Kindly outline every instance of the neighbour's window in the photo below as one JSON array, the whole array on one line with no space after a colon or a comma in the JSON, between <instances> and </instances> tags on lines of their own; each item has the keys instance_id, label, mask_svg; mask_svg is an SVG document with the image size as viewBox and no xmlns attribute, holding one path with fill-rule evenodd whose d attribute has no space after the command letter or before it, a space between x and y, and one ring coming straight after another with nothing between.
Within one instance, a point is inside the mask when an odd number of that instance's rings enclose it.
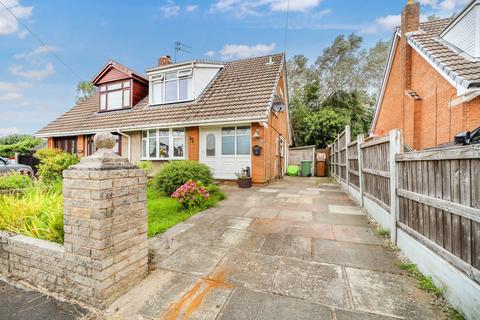
<instances>
[{"instance_id":1,"label":"neighbour's window","mask_svg":"<svg viewBox=\"0 0 480 320\"><path fill-rule=\"evenodd\" d=\"M142 132L142 148L141 155L142 159L160 160L177 159L184 159L185 155L185 129L181 128L177 128L175 129L155 129L147 130Z\"/></svg>"},{"instance_id":2,"label":"neighbour's window","mask_svg":"<svg viewBox=\"0 0 480 320\"><path fill-rule=\"evenodd\" d=\"M250 126L239 126L237 127L226 127L222 128L222 155L250 155L251 135Z\"/></svg>"},{"instance_id":3,"label":"neighbour's window","mask_svg":"<svg viewBox=\"0 0 480 320\"><path fill-rule=\"evenodd\" d=\"M87 155L91 155L95 153L97 150L96 146L94 142L94 135L91 135L87 137L87 151L86 149ZM121 155L121 136L116 133L111 133L114 135L116 142L113 150L116 154Z\"/></svg>"},{"instance_id":4,"label":"neighbour's window","mask_svg":"<svg viewBox=\"0 0 480 320\"><path fill-rule=\"evenodd\" d=\"M131 98L130 89L130 80L120 82L100 85L100 111L105 111L116 110L130 107L131 105L130 96Z\"/></svg>"},{"instance_id":5,"label":"neighbour's window","mask_svg":"<svg viewBox=\"0 0 480 320\"><path fill-rule=\"evenodd\" d=\"M209 156L215 156L215 152L216 148L215 143L215 135L211 133L207 135L206 142L206 155Z\"/></svg>"},{"instance_id":6,"label":"neighbour's window","mask_svg":"<svg viewBox=\"0 0 480 320\"><path fill-rule=\"evenodd\" d=\"M192 90L192 76L193 72L191 68L182 70L169 72L151 77L151 89L150 104L157 104L168 103L191 100L193 95Z\"/></svg>"}]
</instances>

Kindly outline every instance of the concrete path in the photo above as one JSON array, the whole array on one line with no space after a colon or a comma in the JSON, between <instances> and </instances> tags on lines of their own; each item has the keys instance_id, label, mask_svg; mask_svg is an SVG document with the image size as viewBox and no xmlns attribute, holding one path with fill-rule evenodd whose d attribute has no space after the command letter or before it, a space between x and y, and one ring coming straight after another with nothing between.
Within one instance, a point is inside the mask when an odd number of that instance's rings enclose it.
<instances>
[{"instance_id":1,"label":"concrete path","mask_svg":"<svg viewBox=\"0 0 480 320\"><path fill-rule=\"evenodd\" d=\"M156 270L146 279L109 307L107 315L113 319L336 319L442 319L443 315L431 303L432 297L416 287L416 281L405 274L398 266L398 260L369 225L365 215L338 186L327 179L307 178L288 178L268 186L242 190L232 187L227 187L229 197L219 207L210 209L169 230L160 237L151 240L157 254Z\"/></svg>"}]
</instances>

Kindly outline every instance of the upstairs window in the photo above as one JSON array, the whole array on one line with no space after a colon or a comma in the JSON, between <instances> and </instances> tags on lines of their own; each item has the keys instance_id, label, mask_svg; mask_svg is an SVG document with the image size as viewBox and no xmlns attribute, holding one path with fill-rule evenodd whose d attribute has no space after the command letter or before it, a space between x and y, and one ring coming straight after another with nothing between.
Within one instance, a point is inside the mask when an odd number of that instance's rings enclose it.
<instances>
[{"instance_id":1,"label":"upstairs window","mask_svg":"<svg viewBox=\"0 0 480 320\"><path fill-rule=\"evenodd\" d=\"M152 77L151 82L151 98L150 105L160 104L178 102L192 100L193 93L192 92L192 77L193 71L191 68L177 71L168 72L158 75Z\"/></svg>"},{"instance_id":2,"label":"upstairs window","mask_svg":"<svg viewBox=\"0 0 480 320\"><path fill-rule=\"evenodd\" d=\"M131 105L131 80L123 81L105 84L100 85L99 92L100 90L100 98L99 111L106 111L117 110L125 108L129 108Z\"/></svg>"}]
</instances>

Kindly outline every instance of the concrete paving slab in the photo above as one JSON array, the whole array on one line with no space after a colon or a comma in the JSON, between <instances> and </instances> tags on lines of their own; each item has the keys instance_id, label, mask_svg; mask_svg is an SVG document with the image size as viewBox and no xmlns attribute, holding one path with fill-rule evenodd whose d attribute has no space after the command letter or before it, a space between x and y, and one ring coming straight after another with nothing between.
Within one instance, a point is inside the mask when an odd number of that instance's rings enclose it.
<instances>
[{"instance_id":1,"label":"concrete paving slab","mask_svg":"<svg viewBox=\"0 0 480 320\"><path fill-rule=\"evenodd\" d=\"M286 199L287 204L288 203L301 204L313 204L313 198L304 196L302 196L298 198L290 198Z\"/></svg>"},{"instance_id":2,"label":"concrete paving slab","mask_svg":"<svg viewBox=\"0 0 480 320\"><path fill-rule=\"evenodd\" d=\"M198 275L207 275L222 258L226 254L226 249L217 247L206 246L189 243L184 245L167 258L161 261L158 265L161 268L168 270Z\"/></svg>"},{"instance_id":3,"label":"concrete paving slab","mask_svg":"<svg viewBox=\"0 0 480 320\"><path fill-rule=\"evenodd\" d=\"M279 209L271 208L260 208L254 207L247 211L247 212L244 217L251 217L265 219L275 219L278 215L280 211Z\"/></svg>"},{"instance_id":4,"label":"concrete paving slab","mask_svg":"<svg viewBox=\"0 0 480 320\"><path fill-rule=\"evenodd\" d=\"M336 320L393 320L402 319L404 318L391 317L370 313L340 309L335 309L334 311Z\"/></svg>"},{"instance_id":5,"label":"concrete paving slab","mask_svg":"<svg viewBox=\"0 0 480 320\"><path fill-rule=\"evenodd\" d=\"M365 215L365 214L359 207L355 206L332 205L329 205L329 212L335 214L339 214L358 215Z\"/></svg>"},{"instance_id":6,"label":"concrete paving slab","mask_svg":"<svg viewBox=\"0 0 480 320\"><path fill-rule=\"evenodd\" d=\"M323 224L344 225L358 226L367 227L369 226L368 220L366 216L357 215L339 214L335 214L325 213L313 212L313 221Z\"/></svg>"},{"instance_id":7,"label":"concrete paving slab","mask_svg":"<svg viewBox=\"0 0 480 320\"><path fill-rule=\"evenodd\" d=\"M380 237L375 234L372 228L359 227L355 226L346 226L334 225L333 228L334 235L336 240L343 241L362 243L371 244L383 244L384 240Z\"/></svg>"},{"instance_id":8,"label":"concrete paving slab","mask_svg":"<svg viewBox=\"0 0 480 320\"><path fill-rule=\"evenodd\" d=\"M295 221L300 221L309 222L313 220L313 216L311 211L296 210L288 209L281 209L278 215L278 219L284 220Z\"/></svg>"},{"instance_id":9,"label":"concrete paving slab","mask_svg":"<svg viewBox=\"0 0 480 320\"><path fill-rule=\"evenodd\" d=\"M351 289L355 307L355 309L362 311L383 314L389 316L403 317L407 319L444 319L443 315L434 306L430 304L431 298L428 294L417 287L416 280L410 277L400 275L346 267L346 272Z\"/></svg>"},{"instance_id":10,"label":"concrete paving slab","mask_svg":"<svg viewBox=\"0 0 480 320\"><path fill-rule=\"evenodd\" d=\"M394 254L384 246L347 242L326 240L312 239L312 248L313 260L321 262L356 267L402 274L405 273L399 267L399 262Z\"/></svg>"},{"instance_id":11,"label":"concrete paving slab","mask_svg":"<svg viewBox=\"0 0 480 320\"><path fill-rule=\"evenodd\" d=\"M230 320L248 320L252 319L261 320L275 320L284 319L307 320L315 319L328 320L332 319L331 310L329 307L311 303L290 297L286 297L275 294L255 292L241 287L235 290L230 298L221 314L219 319Z\"/></svg>"},{"instance_id":12,"label":"concrete paving slab","mask_svg":"<svg viewBox=\"0 0 480 320\"><path fill-rule=\"evenodd\" d=\"M268 193L277 193L281 191L281 189L267 188L263 188L258 190L259 192Z\"/></svg>"},{"instance_id":13,"label":"concrete paving slab","mask_svg":"<svg viewBox=\"0 0 480 320\"><path fill-rule=\"evenodd\" d=\"M268 255L291 257L307 260L311 260L311 239L303 237L281 234L267 234L265 237L265 241L260 249L260 253Z\"/></svg>"},{"instance_id":14,"label":"concrete paving slab","mask_svg":"<svg viewBox=\"0 0 480 320\"><path fill-rule=\"evenodd\" d=\"M239 216L244 216L245 214L249 209L250 208L231 206L222 206L224 207L220 207L215 213L216 216L236 216L241 217Z\"/></svg>"},{"instance_id":15,"label":"concrete paving slab","mask_svg":"<svg viewBox=\"0 0 480 320\"><path fill-rule=\"evenodd\" d=\"M274 291L284 295L305 299L312 302L345 308L349 308L350 304L348 300L347 286L341 266L329 264L324 264L311 261L304 261L296 259L284 258L280 264L274 286Z\"/></svg>"},{"instance_id":16,"label":"concrete paving slab","mask_svg":"<svg viewBox=\"0 0 480 320\"><path fill-rule=\"evenodd\" d=\"M149 318L158 318L168 310L170 306L180 300L194 286L197 281L197 277L164 270L155 270L149 277L145 279L133 288L127 293L116 300L113 304L108 307L106 311L108 320L108 315L114 315L111 319L116 319L115 316L121 319L135 319L139 316Z\"/></svg>"},{"instance_id":17,"label":"concrete paving slab","mask_svg":"<svg viewBox=\"0 0 480 320\"><path fill-rule=\"evenodd\" d=\"M287 221L278 220L262 219L255 219L253 223L250 225L249 230L254 232L263 234L278 233L287 233L290 227L289 222Z\"/></svg>"},{"instance_id":18,"label":"concrete paving slab","mask_svg":"<svg viewBox=\"0 0 480 320\"><path fill-rule=\"evenodd\" d=\"M213 225L213 226L218 227L229 228L233 229L246 230L250 225L253 220L253 218L247 217L220 217Z\"/></svg>"},{"instance_id":19,"label":"concrete paving slab","mask_svg":"<svg viewBox=\"0 0 480 320\"><path fill-rule=\"evenodd\" d=\"M206 245L210 245L218 238L222 235L224 231L224 227L218 227L197 225L185 231L174 237L175 240L181 241L185 243L189 242L194 243Z\"/></svg>"},{"instance_id":20,"label":"concrete paving slab","mask_svg":"<svg viewBox=\"0 0 480 320\"><path fill-rule=\"evenodd\" d=\"M243 251L234 249L229 251L229 252L211 274L221 274L225 275L226 282L229 283L240 285L256 290L268 291L272 289L274 279L277 268L281 258Z\"/></svg>"},{"instance_id":21,"label":"concrete paving slab","mask_svg":"<svg viewBox=\"0 0 480 320\"><path fill-rule=\"evenodd\" d=\"M166 238L167 237L158 237L149 238L149 250L152 250L154 253L154 259L156 259L152 262L156 265L156 264L172 254L185 243L178 240Z\"/></svg>"},{"instance_id":22,"label":"concrete paving slab","mask_svg":"<svg viewBox=\"0 0 480 320\"><path fill-rule=\"evenodd\" d=\"M307 223L302 224L298 223L291 227L290 234L297 236L301 236L309 238L323 239L334 240L333 228L332 225L327 224Z\"/></svg>"},{"instance_id":23,"label":"concrete paving slab","mask_svg":"<svg viewBox=\"0 0 480 320\"><path fill-rule=\"evenodd\" d=\"M24 287L14 286L10 284L0 281L0 318L7 320L42 320L46 319L53 320L70 320L79 319L87 315L89 311L76 304L60 301L41 293L29 289Z\"/></svg>"},{"instance_id":24,"label":"concrete paving slab","mask_svg":"<svg viewBox=\"0 0 480 320\"><path fill-rule=\"evenodd\" d=\"M278 194L277 197L280 198L298 198L301 196L298 194L298 190L296 191L291 191L294 193L288 193L284 191L283 192Z\"/></svg>"},{"instance_id":25,"label":"concrete paving slab","mask_svg":"<svg viewBox=\"0 0 480 320\"><path fill-rule=\"evenodd\" d=\"M194 224L192 223L182 222L172 227L163 233L162 232L162 237L171 239L172 238L194 226Z\"/></svg>"}]
</instances>

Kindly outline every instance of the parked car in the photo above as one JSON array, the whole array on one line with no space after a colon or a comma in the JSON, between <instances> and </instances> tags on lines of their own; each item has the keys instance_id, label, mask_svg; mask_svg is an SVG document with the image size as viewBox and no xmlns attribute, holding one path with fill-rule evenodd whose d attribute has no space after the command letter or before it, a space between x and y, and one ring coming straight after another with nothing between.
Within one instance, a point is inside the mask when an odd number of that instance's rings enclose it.
<instances>
[{"instance_id":1,"label":"parked car","mask_svg":"<svg viewBox=\"0 0 480 320\"><path fill-rule=\"evenodd\" d=\"M8 159L0 157L0 175L5 174L11 172L17 172L31 176L33 176L33 170L30 166L19 164L17 164Z\"/></svg>"}]
</instances>

